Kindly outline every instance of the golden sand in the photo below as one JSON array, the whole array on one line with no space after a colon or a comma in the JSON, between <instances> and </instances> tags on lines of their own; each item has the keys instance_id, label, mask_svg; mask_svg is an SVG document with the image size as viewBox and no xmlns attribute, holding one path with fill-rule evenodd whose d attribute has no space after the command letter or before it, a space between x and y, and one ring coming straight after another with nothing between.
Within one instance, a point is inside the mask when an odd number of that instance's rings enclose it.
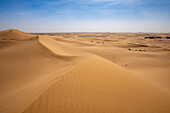
<instances>
[{"instance_id":1,"label":"golden sand","mask_svg":"<svg viewBox=\"0 0 170 113\"><path fill-rule=\"evenodd\" d=\"M0 113L170 113L170 107L170 61L169 62L170 55L170 40L164 39L145 40L144 36L149 34L124 34L119 33L115 34L101 33L83 33L57 34L52 36L46 35L38 35L25 33L14 29L11 29L0 32L0 109ZM165 36L165 34L156 34L154 35Z\"/></svg>"}]
</instances>

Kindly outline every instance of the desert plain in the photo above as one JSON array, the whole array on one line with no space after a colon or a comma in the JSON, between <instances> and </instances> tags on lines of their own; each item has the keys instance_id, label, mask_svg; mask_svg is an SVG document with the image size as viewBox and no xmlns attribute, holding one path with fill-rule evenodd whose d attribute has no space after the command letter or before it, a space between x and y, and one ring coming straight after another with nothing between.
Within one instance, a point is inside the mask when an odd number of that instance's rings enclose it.
<instances>
[{"instance_id":1,"label":"desert plain","mask_svg":"<svg viewBox=\"0 0 170 113\"><path fill-rule=\"evenodd\" d=\"M0 109L0 113L170 113L170 39L165 39L165 37L170 36L168 33L28 33L13 29L9 29L4 31L0 31ZM145 39L146 36L159 36L163 37L162 39Z\"/></svg>"}]
</instances>

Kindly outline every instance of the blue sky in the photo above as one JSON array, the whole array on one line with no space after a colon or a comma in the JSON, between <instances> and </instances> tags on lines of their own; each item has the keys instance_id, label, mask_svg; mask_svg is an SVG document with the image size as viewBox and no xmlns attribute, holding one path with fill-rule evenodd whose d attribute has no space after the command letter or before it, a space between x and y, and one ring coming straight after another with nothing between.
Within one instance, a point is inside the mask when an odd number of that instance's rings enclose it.
<instances>
[{"instance_id":1,"label":"blue sky","mask_svg":"<svg viewBox=\"0 0 170 113\"><path fill-rule=\"evenodd\" d=\"M0 30L3 30L12 28L17 29L28 32L170 32L170 0L0 0Z\"/></svg>"}]
</instances>

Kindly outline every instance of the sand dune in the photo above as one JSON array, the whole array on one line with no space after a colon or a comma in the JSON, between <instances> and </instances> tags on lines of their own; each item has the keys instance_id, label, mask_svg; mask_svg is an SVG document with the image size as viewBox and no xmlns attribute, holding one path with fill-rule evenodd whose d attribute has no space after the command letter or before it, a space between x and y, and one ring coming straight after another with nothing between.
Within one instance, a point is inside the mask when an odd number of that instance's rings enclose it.
<instances>
[{"instance_id":1,"label":"sand dune","mask_svg":"<svg viewBox=\"0 0 170 113\"><path fill-rule=\"evenodd\" d=\"M54 36L31 34L12 29L11 29L0 32L0 88L1 91L0 96L0 112L3 113L141 113L170 113L170 105L169 78L170 70L169 72L170 63L169 61L170 55L168 51L162 50L161 52L151 47L154 46L154 41L144 40L141 38L141 34L137 35L131 34L94 34L96 33L88 34L83 33L81 34L61 34ZM168 42L166 41L161 41L161 43L156 45L169 50ZM145 49L147 51L137 51ZM133 37L129 39L126 37ZM131 48L130 51L127 49Z\"/></svg>"},{"instance_id":2,"label":"sand dune","mask_svg":"<svg viewBox=\"0 0 170 113\"><path fill-rule=\"evenodd\" d=\"M26 40L35 36L35 35L23 32L20 31L15 29L7 29L9 30L1 31L0 34L1 40L22 40L26 39Z\"/></svg>"},{"instance_id":3,"label":"sand dune","mask_svg":"<svg viewBox=\"0 0 170 113\"><path fill-rule=\"evenodd\" d=\"M8 47L8 45L0 50L0 63L1 61L0 70L1 74L0 75L0 91L1 89L0 98L0 111L5 113L12 112L10 113L16 112L20 112L38 96L49 84L52 80L56 79L59 75L67 70L77 63L74 62L80 58L76 57L76 59L72 56L62 56L58 53L59 54L54 53L50 50L40 43L38 39L34 40L31 40L17 41L18 37L13 37L16 38L16 44L12 46Z\"/></svg>"},{"instance_id":4,"label":"sand dune","mask_svg":"<svg viewBox=\"0 0 170 113\"><path fill-rule=\"evenodd\" d=\"M62 78L58 80L35 101L31 106L26 109L23 113L38 113L36 112L44 113L48 112L51 113L55 112L62 113L76 113L74 112L81 113L103 113L108 112L106 113L123 112L136 113L140 112L151 113L160 113L162 112L167 113L170 111L169 108L170 96L165 93L151 84L140 78L136 76L124 69L102 58L94 56L88 59L84 62L62 76Z\"/></svg>"}]
</instances>

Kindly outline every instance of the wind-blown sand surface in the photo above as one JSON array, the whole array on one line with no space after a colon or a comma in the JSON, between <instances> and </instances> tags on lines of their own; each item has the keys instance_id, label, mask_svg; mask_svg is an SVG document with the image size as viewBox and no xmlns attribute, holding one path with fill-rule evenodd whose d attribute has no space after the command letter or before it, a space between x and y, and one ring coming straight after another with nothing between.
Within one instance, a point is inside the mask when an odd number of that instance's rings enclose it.
<instances>
[{"instance_id":1,"label":"wind-blown sand surface","mask_svg":"<svg viewBox=\"0 0 170 113\"><path fill-rule=\"evenodd\" d=\"M170 40L166 39L149 39L145 40L144 37L151 34L132 34L88 33L53 34L50 37L48 34L42 35L25 33L14 29L5 30L0 32L0 109L0 113L170 113L170 63ZM153 35L167 36L170 34L155 34Z\"/></svg>"}]
</instances>

